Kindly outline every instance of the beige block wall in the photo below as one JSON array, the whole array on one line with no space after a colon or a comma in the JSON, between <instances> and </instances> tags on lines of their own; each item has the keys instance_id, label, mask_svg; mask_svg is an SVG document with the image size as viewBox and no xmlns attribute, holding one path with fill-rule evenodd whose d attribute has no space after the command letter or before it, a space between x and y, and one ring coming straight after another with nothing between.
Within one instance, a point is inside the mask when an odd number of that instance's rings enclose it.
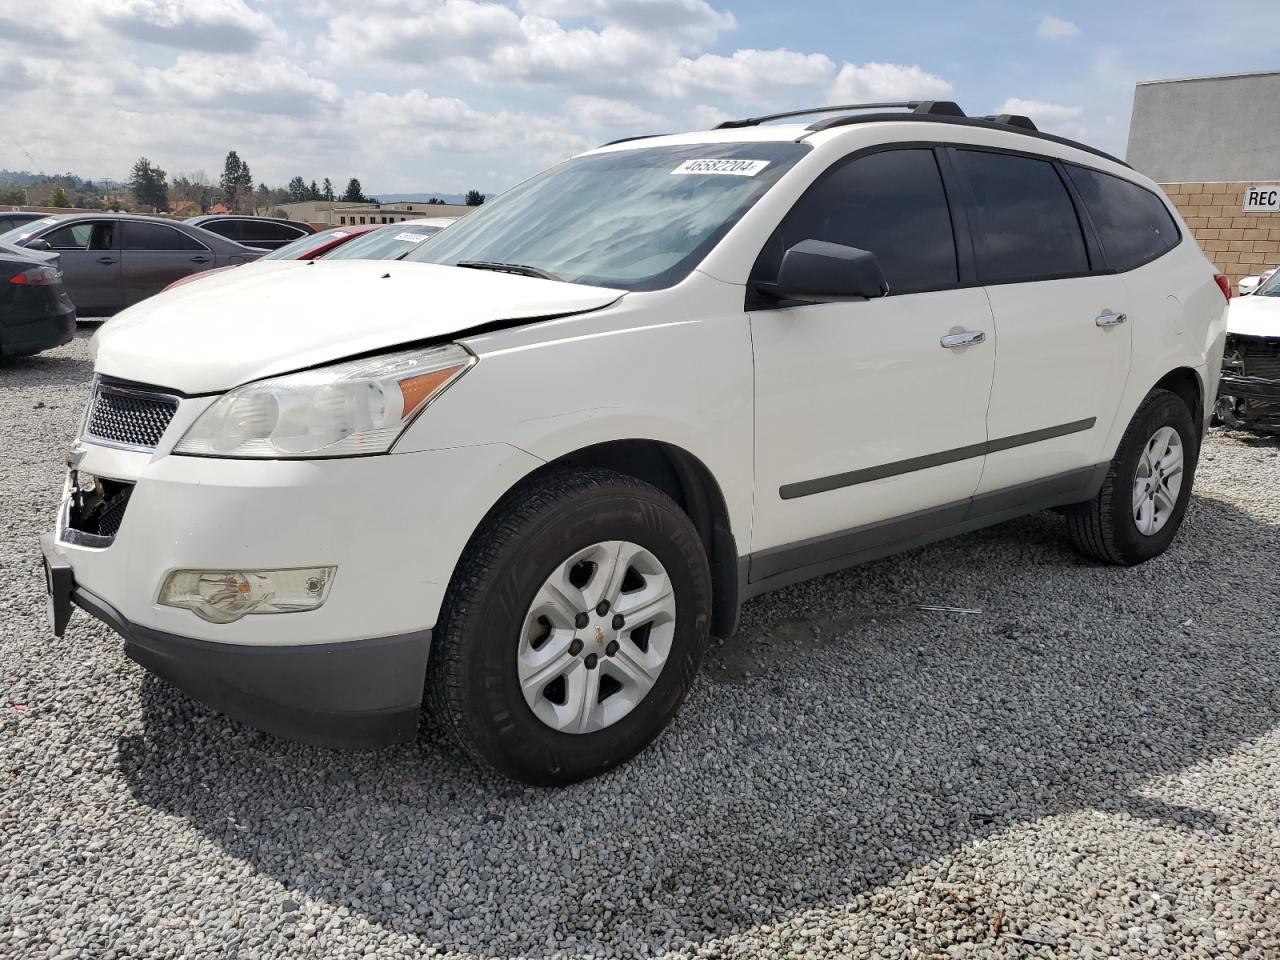
<instances>
[{"instance_id":1,"label":"beige block wall","mask_svg":"<svg viewBox=\"0 0 1280 960\"><path fill-rule=\"evenodd\" d=\"M1280 213L1246 214L1242 212L1244 190L1251 184L1218 182L1214 183L1169 183L1160 185L1174 204L1206 254L1231 281L1233 292L1240 278L1252 275L1270 267L1280 266Z\"/></svg>"}]
</instances>

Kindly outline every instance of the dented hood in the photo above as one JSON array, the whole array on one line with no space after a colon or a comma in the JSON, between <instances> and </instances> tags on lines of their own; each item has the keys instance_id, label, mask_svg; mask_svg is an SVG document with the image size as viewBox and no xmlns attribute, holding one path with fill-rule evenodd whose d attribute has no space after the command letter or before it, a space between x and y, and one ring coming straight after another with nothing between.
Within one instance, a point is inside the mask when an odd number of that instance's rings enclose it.
<instances>
[{"instance_id":1,"label":"dented hood","mask_svg":"<svg viewBox=\"0 0 1280 960\"><path fill-rule=\"evenodd\" d=\"M1232 299L1228 311L1228 333L1245 336L1280 338L1280 296L1259 296L1255 294Z\"/></svg>"},{"instance_id":2,"label":"dented hood","mask_svg":"<svg viewBox=\"0 0 1280 960\"><path fill-rule=\"evenodd\" d=\"M398 261L325 261L320 260L289 269L259 270L246 266L182 286L139 303L106 322L95 338L96 370L102 374L192 393L220 392L246 382L417 341L444 337L492 323L565 315L599 309L619 299L624 291L466 268Z\"/></svg>"}]
</instances>

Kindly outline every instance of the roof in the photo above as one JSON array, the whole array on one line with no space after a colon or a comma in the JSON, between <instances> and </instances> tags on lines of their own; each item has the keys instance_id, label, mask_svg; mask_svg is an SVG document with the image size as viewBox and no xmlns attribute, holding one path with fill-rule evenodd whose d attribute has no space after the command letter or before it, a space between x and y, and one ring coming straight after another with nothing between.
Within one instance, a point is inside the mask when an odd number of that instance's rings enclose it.
<instances>
[{"instance_id":1,"label":"roof","mask_svg":"<svg viewBox=\"0 0 1280 960\"><path fill-rule=\"evenodd\" d=\"M1150 85L1209 81L1235 79L1253 77L1280 76L1280 70L1268 70L1264 71L1251 71L1214 75L1207 75L1140 81L1135 86L1146 86Z\"/></svg>"}]
</instances>

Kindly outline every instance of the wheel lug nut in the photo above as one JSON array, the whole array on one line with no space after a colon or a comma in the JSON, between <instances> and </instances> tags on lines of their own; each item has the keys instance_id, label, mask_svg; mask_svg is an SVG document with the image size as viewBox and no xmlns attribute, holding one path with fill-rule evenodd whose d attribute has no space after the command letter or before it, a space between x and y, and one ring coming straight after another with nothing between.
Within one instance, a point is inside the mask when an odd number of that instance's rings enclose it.
<instances>
[{"instance_id":1,"label":"wheel lug nut","mask_svg":"<svg viewBox=\"0 0 1280 960\"><path fill-rule=\"evenodd\" d=\"M571 643L569 649L570 655L577 656L582 650L584 646L583 641L578 638L574 638Z\"/></svg>"},{"instance_id":2,"label":"wheel lug nut","mask_svg":"<svg viewBox=\"0 0 1280 960\"><path fill-rule=\"evenodd\" d=\"M589 615L585 612L581 612L575 618L575 627L579 629L585 628L589 622Z\"/></svg>"},{"instance_id":3,"label":"wheel lug nut","mask_svg":"<svg viewBox=\"0 0 1280 960\"><path fill-rule=\"evenodd\" d=\"M613 617L612 624L612 628L616 630L621 629L624 625L624 619L622 615L617 614Z\"/></svg>"},{"instance_id":4,"label":"wheel lug nut","mask_svg":"<svg viewBox=\"0 0 1280 960\"><path fill-rule=\"evenodd\" d=\"M619 647L618 641L614 640L609 643L605 652L607 656L611 657L615 655Z\"/></svg>"},{"instance_id":5,"label":"wheel lug nut","mask_svg":"<svg viewBox=\"0 0 1280 960\"><path fill-rule=\"evenodd\" d=\"M585 658L584 663L587 669L593 669L596 667L598 659L597 655L593 653L589 655Z\"/></svg>"},{"instance_id":6,"label":"wheel lug nut","mask_svg":"<svg viewBox=\"0 0 1280 960\"><path fill-rule=\"evenodd\" d=\"M610 608L607 600L602 600L596 608L596 611L599 616L603 616L607 614Z\"/></svg>"}]
</instances>

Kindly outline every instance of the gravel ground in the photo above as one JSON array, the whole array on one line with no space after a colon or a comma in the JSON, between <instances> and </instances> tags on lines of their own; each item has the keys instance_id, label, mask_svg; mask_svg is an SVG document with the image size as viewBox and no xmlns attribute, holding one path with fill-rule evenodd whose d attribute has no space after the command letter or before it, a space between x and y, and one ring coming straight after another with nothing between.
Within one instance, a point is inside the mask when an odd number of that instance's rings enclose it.
<instances>
[{"instance_id":1,"label":"gravel ground","mask_svg":"<svg viewBox=\"0 0 1280 960\"><path fill-rule=\"evenodd\" d=\"M740 636L718 647L681 715L656 746L618 772L567 790L524 789L470 766L428 730L414 744L367 755L335 753L282 742L211 713L125 661L111 633L78 613L64 640L51 640L44 625L36 538L51 522L62 477L61 456L77 429L90 371L85 341L0 369L2 523L0 617L0 957L357 957L488 956L911 957L1280 956L1280 448L1274 440L1215 432L1208 442L1185 530L1167 555L1132 571L1098 567L1075 555L1055 514L1036 516L760 598L747 607ZM920 602L980 609L975 615L920 611Z\"/></svg>"}]
</instances>

